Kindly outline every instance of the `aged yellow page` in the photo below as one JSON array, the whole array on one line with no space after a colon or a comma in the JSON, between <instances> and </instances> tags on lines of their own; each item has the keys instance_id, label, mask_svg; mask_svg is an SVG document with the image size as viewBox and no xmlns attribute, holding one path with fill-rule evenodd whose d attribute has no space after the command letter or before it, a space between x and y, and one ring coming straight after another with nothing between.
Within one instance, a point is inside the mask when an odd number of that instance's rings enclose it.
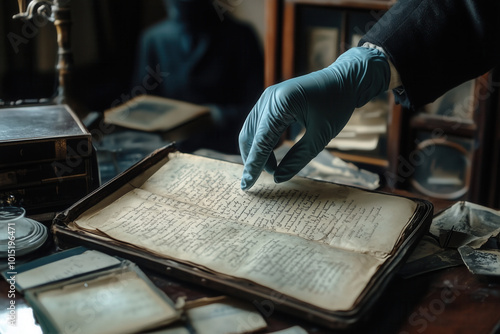
<instances>
[{"instance_id":1,"label":"aged yellow page","mask_svg":"<svg viewBox=\"0 0 500 334\"><path fill-rule=\"evenodd\" d=\"M264 174L250 192L241 191L239 185L243 166L210 159L177 153L170 155L171 159L142 185L101 210L94 210L76 220L76 224L108 235L113 238L148 250L159 255L203 266L219 273L248 279L290 296L329 310L347 310L351 308L373 275L393 248L415 210L414 202L404 198L367 192L353 188L297 178L281 184L275 184L269 175Z\"/></svg>"},{"instance_id":2,"label":"aged yellow page","mask_svg":"<svg viewBox=\"0 0 500 334\"><path fill-rule=\"evenodd\" d=\"M360 294L375 271L384 260L365 254L359 254L331 247L323 243L312 242L292 234L278 233L243 223L211 216L207 210L207 215L201 215L194 210L180 210L174 206L156 201L157 196L137 188L100 212L108 219L101 219L101 214L94 215L86 220L86 224L94 227L114 238L148 250L156 254L205 267L222 274L244 278L273 289L281 293L330 310L349 309Z\"/></svg>"},{"instance_id":3,"label":"aged yellow page","mask_svg":"<svg viewBox=\"0 0 500 334\"><path fill-rule=\"evenodd\" d=\"M239 187L242 170L242 165L224 163L216 160L179 154L148 179L141 188L160 196L162 202L177 201L176 207L180 209L197 210L209 212L218 217L233 220L274 231L293 234L311 240L321 241L330 245L360 252L389 253L412 216L416 206L414 202L405 198L359 190L355 188L304 179L298 177L281 184L275 184L272 177L264 172L250 192L243 192Z\"/></svg>"}]
</instances>

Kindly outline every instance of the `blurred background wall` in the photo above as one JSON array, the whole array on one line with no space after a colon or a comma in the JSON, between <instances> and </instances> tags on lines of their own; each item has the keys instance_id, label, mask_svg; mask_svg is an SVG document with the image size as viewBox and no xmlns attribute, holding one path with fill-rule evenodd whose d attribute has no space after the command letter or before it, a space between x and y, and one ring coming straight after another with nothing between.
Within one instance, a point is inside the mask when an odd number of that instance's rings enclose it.
<instances>
[{"instance_id":1,"label":"blurred background wall","mask_svg":"<svg viewBox=\"0 0 500 334\"><path fill-rule=\"evenodd\" d=\"M134 1L130 0L71 0L72 20L71 42L74 60L73 77L73 84L78 102L83 104L87 110L103 110L110 107L111 102L130 91L129 83L134 67L138 37L143 30L166 17L163 0ZM0 4L0 34L2 38L0 44L0 101L14 101L22 99L38 99L53 96L56 86L55 65L57 60L57 49L56 32L52 23L40 19L27 22L20 20L13 20L12 16L18 13L18 5L16 0L2 0ZM214 5L218 4L222 15L232 15L251 24L262 41L264 34L264 0L223 0L215 0Z\"/></svg>"}]
</instances>

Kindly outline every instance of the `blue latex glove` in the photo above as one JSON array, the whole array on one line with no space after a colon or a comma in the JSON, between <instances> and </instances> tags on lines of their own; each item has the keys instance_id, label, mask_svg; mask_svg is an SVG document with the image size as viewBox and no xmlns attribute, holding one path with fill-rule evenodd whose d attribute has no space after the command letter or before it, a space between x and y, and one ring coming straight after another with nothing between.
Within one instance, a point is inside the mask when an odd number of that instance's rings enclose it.
<instances>
[{"instance_id":1,"label":"blue latex glove","mask_svg":"<svg viewBox=\"0 0 500 334\"><path fill-rule=\"evenodd\" d=\"M354 109L362 106L374 97L388 89L390 78L390 68L385 55L380 50L361 47L355 47L345 52L331 65L327 68L274 85L266 89L249 114L240 132L239 145L243 161L245 164L240 187L245 191L253 186L263 169L274 175L275 183L284 182L291 178L324 149L327 144L341 131L351 116ZM295 122L299 122L306 130L305 134L287 153L278 167L273 150L288 127Z\"/></svg>"}]
</instances>

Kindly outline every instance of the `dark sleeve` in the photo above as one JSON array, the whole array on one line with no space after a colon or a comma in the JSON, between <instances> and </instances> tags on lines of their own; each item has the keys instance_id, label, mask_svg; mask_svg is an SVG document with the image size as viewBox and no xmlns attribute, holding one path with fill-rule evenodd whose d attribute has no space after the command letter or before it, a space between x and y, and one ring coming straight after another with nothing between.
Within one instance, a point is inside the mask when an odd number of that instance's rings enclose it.
<instances>
[{"instance_id":1,"label":"dark sleeve","mask_svg":"<svg viewBox=\"0 0 500 334\"><path fill-rule=\"evenodd\" d=\"M360 43L370 42L383 48L399 73L404 89L395 91L396 101L407 107L417 107L431 102L455 86L485 73L493 68L500 60L500 1L496 0L400 0L369 30Z\"/></svg>"}]
</instances>

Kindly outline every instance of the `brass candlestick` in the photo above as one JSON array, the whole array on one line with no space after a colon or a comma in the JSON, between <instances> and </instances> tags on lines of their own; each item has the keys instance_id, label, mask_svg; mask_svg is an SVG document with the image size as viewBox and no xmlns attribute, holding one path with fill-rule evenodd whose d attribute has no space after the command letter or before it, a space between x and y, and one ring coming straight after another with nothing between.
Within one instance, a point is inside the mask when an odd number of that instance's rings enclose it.
<instances>
[{"instance_id":1,"label":"brass candlestick","mask_svg":"<svg viewBox=\"0 0 500 334\"><path fill-rule=\"evenodd\" d=\"M32 19L36 16L41 16L53 23L56 28L57 33L58 53L58 59L56 69L58 76L58 90L56 95L55 102L59 104L65 103L69 104L69 97L68 93L70 85L71 71L73 63L73 59L70 40L71 15L70 8L70 0L31 0L27 6L27 0L18 0L20 13L15 15L13 19L24 19L28 20Z\"/></svg>"}]
</instances>

